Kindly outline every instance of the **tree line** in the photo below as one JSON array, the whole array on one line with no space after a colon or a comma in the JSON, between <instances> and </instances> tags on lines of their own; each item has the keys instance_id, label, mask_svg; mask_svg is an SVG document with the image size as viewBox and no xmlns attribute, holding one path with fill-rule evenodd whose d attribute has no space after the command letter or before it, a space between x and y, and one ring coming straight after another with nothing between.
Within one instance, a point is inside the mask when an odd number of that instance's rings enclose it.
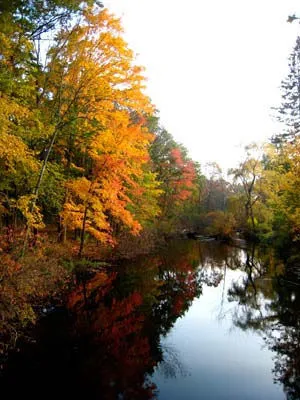
<instances>
[{"instance_id":1,"label":"tree line","mask_svg":"<svg viewBox=\"0 0 300 400\"><path fill-rule=\"evenodd\" d=\"M188 156L186 149L175 141L169 133L161 127L155 108L145 93L145 81L142 67L135 64L134 54L122 37L122 23L96 2L59 1L36 2L16 1L3 6L0 18L0 83L1 87L0 162L0 198L1 230L7 245L15 245L17 237L21 243L19 251L24 255L30 245L35 244L38 231L51 231L56 225L58 239L65 242L73 231L78 238L78 254L82 255L86 236L106 245L115 245L121 232L136 235L159 219L168 231L173 228L187 202L195 197L198 189L200 172L198 167Z\"/></svg>"},{"instance_id":2,"label":"tree line","mask_svg":"<svg viewBox=\"0 0 300 400\"><path fill-rule=\"evenodd\" d=\"M179 231L184 229L198 231L225 238L240 230L248 237L274 243L298 242L300 232L299 189L300 65L300 41L298 37L289 61L289 74L282 84L282 104L275 110L284 128L262 147L253 144L246 147L244 161L229 171L230 179L226 181L217 165L212 162L209 176L205 177L201 172L200 165L189 158L187 150L160 124L158 113L145 91L143 67L136 65L134 53L123 39L121 21L106 10L100 2L67 0L32 1L16 0L2 3L0 19L0 202L1 244L6 251L17 249L16 255L23 257L29 247L34 247L38 240L38 232L50 232L60 243L75 238L78 255L82 255L87 239L108 246L114 246L123 236L138 235L144 230L155 229L165 232Z\"/></svg>"}]
</instances>

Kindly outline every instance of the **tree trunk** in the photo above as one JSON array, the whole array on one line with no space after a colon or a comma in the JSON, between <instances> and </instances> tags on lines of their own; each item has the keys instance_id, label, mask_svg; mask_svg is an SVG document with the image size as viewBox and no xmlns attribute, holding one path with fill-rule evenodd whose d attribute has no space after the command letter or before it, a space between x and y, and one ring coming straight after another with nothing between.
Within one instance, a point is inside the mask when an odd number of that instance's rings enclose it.
<instances>
[{"instance_id":1,"label":"tree trunk","mask_svg":"<svg viewBox=\"0 0 300 400\"><path fill-rule=\"evenodd\" d=\"M83 219L81 232L80 239L80 246L79 250L78 255L80 258L82 255L82 253L84 245L85 233L86 222L87 216L88 206L85 207L84 215Z\"/></svg>"},{"instance_id":2,"label":"tree trunk","mask_svg":"<svg viewBox=\"0 0 300 400\"><path fill-rule=\"evenodd\" d=\"M32 213L36 204L38 197L38 195L42 181L46 168L49 156L57 136L59 127L57 126L52 136L48 149L46 150L46 154L39 175L38 179L33 195L34 195L30 208L30 213ZM21 257L23 257L25 253L28 241L30 230L30 228L27 223L27 225L25 235L22 252Z\"/></svg>"}]
</instances>

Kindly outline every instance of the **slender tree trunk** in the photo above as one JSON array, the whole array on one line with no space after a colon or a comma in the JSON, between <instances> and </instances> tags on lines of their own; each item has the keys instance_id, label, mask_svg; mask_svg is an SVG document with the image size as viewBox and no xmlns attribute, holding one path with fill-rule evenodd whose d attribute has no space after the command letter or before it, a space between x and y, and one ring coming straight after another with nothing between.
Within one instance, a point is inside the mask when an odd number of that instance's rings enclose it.
<instances>
[{"instance_id":1,"label":"slender tree trunk","mask_svg":"<svg viewBox=\"0 0 300 400\"><path fill-rule=\"evenodd\" d=\"M68 141L68 146L67 153L66 158L67 156L66 175L66 180L68 180L70 176L70 172L72 160L72 153L74 145L74 138L73 131L71 130ZM63 243L65 243L67 238L67 225L61 222L60 225L59 241ZM63 202L65 204L68 198L68 189L66 189Z\"/></svg>"},{"instance_id":2,"label":"slender tree trunk","mask_svg":"<svg viewBox=\"0 0 300 400\"><path fill-rule=\"evenodd\" d=\"M81 84L77 89L73 97L69 103L66 109L61 116L60 113L62 104L61 101L61 97L62 85L59 89L59 106L56 115L59 121L56 125L48 147L46 153L43 163L42 167L39 174L38 180L33 193L33 199L31 204L30 211L31 212L33 211L37 201L40 188L46 168L49 156L51 152L59 131L67 124L71 122L70 120L67 122L63 122L66 116L70 112L71 108L75 103L78 97L83 86ZM24 255L26 250L30 231L30 228L27 224L25 235L22 252L21 255L21 259ZM63 75L61 78L61 83L63 80Z\"/></svg>"},{"instance_id":3,"label":"slender tree trunk","mask_svg":"<svg viewBox=\"0 0 300 400\"><path fill-rule=\"evenodd\" d=\"M57 231L58 235L57 237L57 241L60 243L65 243L67 238L67 229L66 224L63 224L62 218L60 215L59 219Z\"/></svg>"},{"instance_id":4,"label":"slender tree trunk","mask_svg":"<svg viewBox=\"0 0 300 400\"><path fill-rule=\"evenodd\" d=\"M58 133L59 129L58 125L52 136L51 141L47 150L46 153L41 170L40 171L37 183L34 190L33 197L34 195L30 208L30 212L32 213L35 207L38 197L38 195L42 181L46 168L49 156L52 149ZM30 231L30 226L27 224L25 235L22 252L21 257L23 257L25 253L28 242L29 235Z\"/></svg>"},{"instance_id":5,"label":"slender tree trunk","mask_svg":"<svg viewBox=\"0 0 300 400\"><path fill-rule=\"evenodd\" d=\"M63 234L63 243L65 243L67 239L67 227L68 226L64 225Z\"/></svg>"},{"instance_id":6,"label":"slender tree trunk","mask_svg":"<svg viewBox=\"0 0 300 400\"><path fill-rule=\"evenodd\" d=\"M250 219L251 217L252 229L254 233L255 227L255 221L253 213L253 210L251 205L251 203L249 208L250 210Z\"/></svg>"},{"instance_id":7,"label":"slender tree trunk","mask_svg":"<svg viewBox=\"0 0 300 400\"><path fill-rule=\"evenodd\" d=\"M85 232L86 223L88 207L87 204L84 211L83 221L82 223L82 227L80 237L80 246L78 254L79 258L80 257L82 256L83 246L84 248Z\"/></svg>"},{"instance_id":8,"label":"slender tree trunk","mask_svg":"<svg viewBox=\"0 0 300 400\"><path fill-rule=\"evenodd\" d=\"M253 210L251 202L251 198L248 198L248 199L245 205L247 221L250 217L251 223L252 232L254 232L255 228L255 221L254 217Z\"/></svg>"}]
</instances>

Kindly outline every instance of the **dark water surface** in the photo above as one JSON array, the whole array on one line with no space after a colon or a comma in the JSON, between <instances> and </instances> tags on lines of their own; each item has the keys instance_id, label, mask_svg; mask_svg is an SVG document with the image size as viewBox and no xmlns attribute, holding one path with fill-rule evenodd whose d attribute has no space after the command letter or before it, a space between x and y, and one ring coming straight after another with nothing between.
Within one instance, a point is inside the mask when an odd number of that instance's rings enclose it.
<instances>
[{"instance_id":1,"label":"dark water surface","mask_svg":"<svg viewBox=\"0 0 300 400\"><path fill-rule=\"evenodd\" d=\"M21 345L20 351L10 357L1 381L1 394L8 393L4 398L64 398L97 399L224 400L265 400L300 399L300 310L299 281L294 270L290 272L270 251L253 249L243 250L212 242L183 241L171 242L168 247L155 256L144 256L133 262L125 262L117 271L109 273L99 272L85 284L81 284L67 299L67 306L44 317L38 325L32 339Z\"/></svg>"}]
</instances>

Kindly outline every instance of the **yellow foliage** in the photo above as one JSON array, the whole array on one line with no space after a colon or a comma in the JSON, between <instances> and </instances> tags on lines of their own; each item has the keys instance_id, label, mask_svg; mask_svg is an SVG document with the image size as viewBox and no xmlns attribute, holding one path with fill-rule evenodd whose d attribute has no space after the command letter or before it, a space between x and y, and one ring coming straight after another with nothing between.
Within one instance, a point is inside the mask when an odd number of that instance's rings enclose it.
<instances>
[{"instance_id":1,"label":"yellow foliage","mask_svg":"<svg viewBox=\"0 0 300 400\"><path fill-rule=\"evenodd\" d=\"M28 170L36 171L38 167L38 162L34 158L31 152L23 141L19 138L11 134L5 132L0 133L0 161L2 160L6 168L11 172L15 172L17 165L20 164L24 168Z\"/></svg>"},{"instance_id":2,"label":"yellow foliage","mask_svg":"<svg viewBox=\"0 0 300 400\"><path fill-rule=\"evenodd\" d=\"M89 155L93 161L93 169L92 180L81 178L67 182L69 197L62 214L65 224L71 227L82 227L85 210L87 215L86 230L100 241L105 242L112 240L112 231L109 217L120 222L131 230L132 234L138 234L141 229L140 223L135 219L133 213L127 208L132 202L130 194L142 190L143 165L148 161L148 146L153 137L139 124L132 124L128 114L124 111L116 111L111 114L108 128L102 132L94 136L88 148Z\"/></svg>"},{"instance_id":3,"label":"yellow foliage","mask_svg":"<svg viewBox=\"0 0 300 400\"><path fill-rule=\"evenodd\" d=\"M43 218L37 205L32 206L34 197L33 195L26 195L20 197L17 202L17 209L22 213L25 218L27 222L28 227L40 229L44 227Z\"/></svg>"}]
</instances>

